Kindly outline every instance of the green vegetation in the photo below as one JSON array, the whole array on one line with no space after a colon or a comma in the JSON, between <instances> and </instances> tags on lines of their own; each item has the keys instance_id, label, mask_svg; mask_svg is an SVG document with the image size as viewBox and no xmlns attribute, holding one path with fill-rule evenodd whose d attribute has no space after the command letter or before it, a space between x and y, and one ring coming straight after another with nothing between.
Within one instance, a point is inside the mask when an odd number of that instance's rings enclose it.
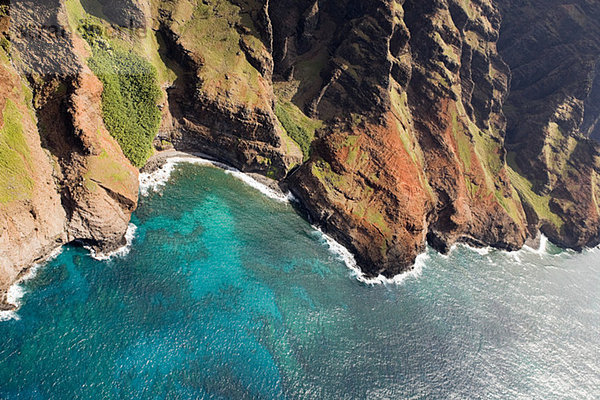
<instances>
[{"instance_id":1,"label":"green vegetation","mask_svg":"<svg viewBox=\"0 0 600 400\"><path fill-rule=\"evenodd\" d=\"M125 187L136 180L130 176L130 172L122 165L109 156L107 152L103 149L101 153L97 156L90 158L90 165L87 173L84 177L84 184L89 191L97 191L97 183L99 182L110 187Z\"/></svg>"},{"instance_id":2,"label":"green vegetation","mask_svg":"<svg viewBox=\"0 0 600 400\"><path fill-rule=\"evenodd\" d=\"M351 211L353 215L363 219L370 224L376 227L382 234L387 235L392 233L385 220L384 214L376 207L373 207L370 203L374 190L370 187L364 187L361 200L355 201L351 203Z\"/></svg>"},{"instance_id":3,"label":"green vegetation","mask_svg":"<svg viewBox=\"0 0 600 400\"><path fill-rule=\"evenodd\" d=\"M357 143L361 136L355 135L348 135L345 140L343 146L348 148L348 153L346 161L349 166L355 166L357 161L358 155L361 146ZM363 152L361 155L367 156L367 154ZM362 159L359 161L363 161Z\"/></svg>"},{"instance_id":4,"label":"green vegetation","mask_svg":"<svg viewBox=\"0 0 600 400\"><path fill-rule=\"evenodd\" d=\"M152 142L158 131L161 119L161 113L157 105L163 95L158 82L171 82L175 79L174 74L165 64L158 53L160 39L149 29L143 34L112 26L102 20L102 8L96 0L65 0L70 27L76 32L90 45L91 55L87 64L103 83L102 108L104 122L111 135L116 139L126 157L137 167L142 167L153 151Z\"/></svg>"},{"instance_id":5,"label":"green vegetation","mask_svg":"<svg viewBox=\"0 0 600 400\"><path fill-rule=\"evenodd\" d=\"M29 148L25 140L22 122L23 116L15 104L11 100L7 100L3 113L3 125L0 131L0 204L6 204L16 200L22 200L30 198L34 187L34 183L28 170L32 164Z\"/></svg>"},{"instance_id":6,"label":"green vegetation","mask_svg":"<svg viewBox=\"0 0 600 400\"><path fill-rule=\"evenodd\" d=\"M563 226L564 222L559 216L551 211L549 203L551 199L549 195L540 195L535 192L534 187L534 183L527 179L517 166L514 153L509 153L507 159L509 165L508 172L510 178L515 188L520 195L523 201L528 203L535 211L539 218L549 222L559 229Z\"/></svg>"},{"instance_id":7,"label":"green vegetation","mask_svg":"<svg viewBox=\"0 0 600 400\"><path fill-rule=\"evenodd\" d=\"M102 109L105 124L112 136L117 140L125 155L135 166L140 167L144 165L147 159L152 153L152 142L158 131L162 115L156 105L162 95L159 88L156 68L145 59L132 51L128 51L113 45L105 38L103 27L88 21L83 21L79 27L79 31L84 39L88 42L92 50L92 56L88 61L89 66L102 82L104 86L102 98Z\"/></svg>"},{"instance_id":8,"label":"green vegetation","mask_svg":"<svg viewBox=\"0 0 600 400\"><path fill-rule=\"evenodd\" d=\"M80 22L86 18L86 12L81 4L80 0L66 0L65 4L67 12L68 20L70 26L73 31L76 31L78 26Z\"/></svg>"},{"instance_id":9,"label":"green vegetation","mask_svg":"<svg viewBox=\"0 0 600 400\"><path fill-rule=\"evenodd\" d=\"M364 217L369 223L375 226L384 234L391 234L391 230L389 229L382 213L378 210L372 207L369 207Z\"/></svg>"},{"instance_id":10,"label":"green vegetation","mask_svg":"<svg viewBox=\"0 0 600 400\"><path fill-rule=\"evenodd\" d=\"M458 114L456 108L450 109L452 121L452 132L455 139L458 150L458 155L464 166L467 173L471 168L472 156L471 152L473 144L472 145L470 138L466 134L464 127L458 120Z\"/></svg>"},{"instance_id":11,"label":"green vegetation","mask_svg":"<svg viewBox=\"0 0 600 400\"><path fill-rule=\"evenodd\" d=\"M276 116L289 136L298 144L302 151L305 161L310 157L310 146L315 136L315 131L322 127L322 122L308 118L297 106L296 107L293 103L285 101L286 102L277 102L275 109Z\"/></svg>"},{"instance_id":12,"label":"green vegetation","mask_svg":"<svg viewBox=\"0 0 600 400\"><path fill-rule=\"evenodd\" d=\"M5 52L8 54L10 54L11 45L10 42L5 35L1 34L0 35L0 48Z\"/></svg>"},{"instance_id":13,"label":"green vegetation","mask_svg":"<svg viewBox=\"0 0 600 400\"><path fill-rule=\"evenodd\" d=\"M458 156L464 167L467 174L465 178L466 186L472 198L482 198L493 195L497 202L514 221L520 221L524 219L519 205L520 201L516 193L511 188L511 193L507 193L496 184L499 175L505 174L505 164L503 160L500 142L494 138L498 136L492 127L484 131L469 119L467 119L466 125L458 120L458 115L466 115L463 105L458 103L456 108L450 108L452 133L456 143ZM483 177L483 182L474 182L468 173Z\"/></svg>"},{"instance_id":14,"label":"green vegetation","mask_svg":"<svg viewBox=\"0 0 600 400\"><path fill-rule=\"evenodd\" d=\"M305 55L296 63L294 73L294 79L297 83L298 87L296 92L293 96L294 103L304 106L317 95L322 85L321 72L328 65L329 55L326 46L320 48L318 47L314 52L310 52Z\"/></svg>"},{"instance_id":15,"label":"green vegetation","mask_svg":"<svg viewBox=\"0 0 600 400\"><path fill-rule=\"evenodd\" d=\"M202 68L198 71L203 92L208 96L216 98L228 95L243 102L249 108L264 105L264 98L260 97L262 84L259 78L260 74L248 61L243 51L239 51L241 42L248 46L247 51L253 54L259 54L267 50L259 39L260 35L250 20L240 7L227 0L216 0L209 2L198 1L194 4L183 1L171 3L176 7L173 11L173 20L178 22L171 27L182 37L186 47L198 54L202 62ZM247 33L241 34L235 26L245 26ZM244 7L251 7L245 2Z\"/></svg>"},{"instance_id":16,"label":"green vegetation","mask_svg":"<svg viewBox=\"0 0 600 400\"><path fill-rule=\"evenodd\" d=\"M330 164L322 160L320 160L312 165L312 174L324 184L327 191L331 193L331 190L342 189L344 181L344 177L332 171Z\"/></svg>"},{"instance_id":17,"label":"green vegetation","mask_svg":"<svg viewBox=\"0 0 600 400\"><path fill-rule=\"evenodd\" d=\"M147 59L154 65L157 70L159 82L168 84L169 85L173 83L177 79L177 75L176 71L178 67L175 62L168 60L165 51L166 46L162 37L159 32L154 32L151 28L147 28L146 34L144 37L143 45L138 48L145 50ZM144 56L144 54L140 54L140 55Z\"/></svg>"},{"instance_id":18,"label":"green vegetation","mask_svg":"<svg viewBox=\"0 0 600 400\"><path fill-rule=\"evenodd\" d=\"M10 49L11 45L9 40L5 33L0 33L0 48L5 51L7 55L10 54ZM10 10L8 5L4 4L0 5L0 19L9 18L9 14Z\"/></svg>"},{"instance_id":19,"label":"green vegetation","mask_svg":"<svg viewBox=\"0 0 600 400\"><path fill-rule=\"evenodd\" d=\"M424 157L421 147L417 144L415 138L411 135L412 118L408 103L408 95L406 91L399 92L396 88L392 88L390 94L392 105L392 111L396 117L396 127L404 148L407 153L411 158L416 167L417 171L423 171ZM422 186L428 193L432 199L436 197L429 183L427 178L423 172L419 172L418 177Z\"/></svg>"},{"instance_id":20,"label":"green vegetation","mask_svg":"<svg viewBox=\"0 0 600 400\"><path fill-rule=\"evenodd\" d=\"M330 164L321 159L312 164L312 173L318 180L322 182L328 194L333 198L337 198L351 208L352 214L359 218L363 219L381 231L385 235L389 235L391 231L387 224L383 213L369 204L374 192L374 188L367 186L355 185L350 178L338 174L332 170ZM340 196L340 194L349 190L354 192L354 198L359 198L360 200L347 203L347 199L344 195ZM353 139L349 139L351 143Z\"/></svg>"},{"instance_id":21,"label":"green vegetation","mask_svg":"<svg viewBox=\"0 0 600 400\"><path fill-rule=\"evenodd\" d=\"M281 101L291 101L301 109L303 109L319 94L322 84L321 71L328 65L329 59L329 54L326 46L319 44L311 51L299 56L298 60L294 66L294 71L292 79L288 81L278 82L274 82L274 91L277 97Z\"/></svg>"}]
</instances>

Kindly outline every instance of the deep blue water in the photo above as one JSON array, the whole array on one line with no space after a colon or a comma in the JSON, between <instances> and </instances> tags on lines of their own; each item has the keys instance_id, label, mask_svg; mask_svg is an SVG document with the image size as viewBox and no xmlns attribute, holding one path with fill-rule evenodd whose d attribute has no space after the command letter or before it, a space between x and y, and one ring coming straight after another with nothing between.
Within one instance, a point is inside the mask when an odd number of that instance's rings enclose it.
<instances>
[{"instance_id":1,"label":"deep blue water","mask_svg":"<svg viewBox=\"0 0 600 400\"><path fill-rule=\"evenodd\" d=\"M367 285L356 280L343 262L330 252L322 236L295 213L289 204L274 201L217 168L183 164L175 170L168 188L143 198L132 221L138 228L129 254L106 261L94 261L85 249L68 247L24 285L26 292L18 319L0 323L0 399L193 399L280 399L486 398L600 399L600 251L592 250L580 255L551 248L543 254L526 250L513 254L492 251L485 255L459 246L448 258L430 252L421 276L411 276L399 285Z\"/></svg>"}]
</instances>

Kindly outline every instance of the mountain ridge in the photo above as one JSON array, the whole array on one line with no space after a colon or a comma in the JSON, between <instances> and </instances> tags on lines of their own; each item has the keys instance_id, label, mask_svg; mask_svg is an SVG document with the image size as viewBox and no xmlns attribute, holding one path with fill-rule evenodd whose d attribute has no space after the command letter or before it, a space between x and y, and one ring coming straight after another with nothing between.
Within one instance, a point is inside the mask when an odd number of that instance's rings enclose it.
<instances>
[{"instance_id":1,"label":"mountain ridge","mask_svg":"<svg viewBox=\"0 0 600 400\"><path fill-rule=\"evenodd\" d=\"M407 270L427 244L444 253L457 241L515 251L541 230L554 243L577 250L600 243L600 209L598 205L600 162L598 135L600 84L597 69L600 51L599 5L589 1L532 0L517 2L509 0L436 1L282 0L131 0L123 3L106 0L55 0L42 4L19 0L2 9L2 78L23 84L2 85L3 91L20 93L14 100L23 112L29 108L34 122L23 129L38 166L20 175L42 174L29 179L35 188L49 193L47 202L28 195L0 203L2 234L0 290L5 290L25 269L53 247L79 240L105 252L121 245L130 217L137 204L137 170L121 151L134 146L145 159L155 147L204 153L246 172L259 173L279 181L300 199L310 219L351 250L367 276L392 276ZM126 118L141 122L151 137L127 129ZM136 74L116 73L118 65L136 65ZM27 214L32 223L25 227L10 221ZM160 121L154 125L149 101L155 101ZM129 96L156 88L157 97ZM22 28L42 30L33 41ZM15 179L2 177L5 192ZM31 87L31 100L23 95Z\"/></svg>"}]
</instances>

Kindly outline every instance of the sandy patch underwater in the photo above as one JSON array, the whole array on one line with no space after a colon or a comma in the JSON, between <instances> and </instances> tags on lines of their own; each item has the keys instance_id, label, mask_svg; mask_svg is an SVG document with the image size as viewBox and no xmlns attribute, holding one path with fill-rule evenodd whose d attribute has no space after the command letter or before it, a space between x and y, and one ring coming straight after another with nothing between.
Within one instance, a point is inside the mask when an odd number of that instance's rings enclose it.
<instances>
[{"instance_id":1,"label":"sandy patch underwater","mask_svg":"<svg viewBox=\"0 0 600 400\"><path fill-rule=\"evenodd\" d=\"M24 285L19 319L0 323L4 343L0 350L0 398L325 398L520 398L596 398L600 382L598 364L600 314L598 249L579 255L548 246L544 253L526 249L514 254L490 250L477 252L459 245L446 258L428 250L422 269L399 284L370 285L358 280L323 235L295 214L287 201L275 201L226 172L210 166L179 163L169 172L170 185L146 192L132 222L137 227L128 253L105 261L94 260L85 249L67 247Z\"/></svg>"}]
</instances>

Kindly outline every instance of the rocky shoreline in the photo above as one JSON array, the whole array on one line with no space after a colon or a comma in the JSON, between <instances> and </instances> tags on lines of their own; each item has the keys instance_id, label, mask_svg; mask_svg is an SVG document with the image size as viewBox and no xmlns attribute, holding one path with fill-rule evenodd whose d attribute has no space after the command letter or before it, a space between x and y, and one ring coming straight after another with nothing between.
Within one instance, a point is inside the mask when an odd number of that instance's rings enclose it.
<instances>
[{"instance_id":1,"label":"rocky shoreline","mask_svg":"<svg viewBox=\"0 0 600 400\"><path fill-rule=\"evenodd\" d=\"M156 152L149 158L147 163L140 171L141 173L150 174L162 168L169 160L179 158L193 160L198 160L214 162L214 167L226 169L232 168L222 163L218 160L205 154L199 153L190 153L171 149ZM21 283L26 276L27 278L32 269L38 265L43 264L56 253L56 251L67 243L45 249L40 256L36 258L33 262L22 269L14 281L10 282L6 288L0 289L0 311L14 311L18 309L18 305L8 302L6 298L7 292L13 285L17 285ZM267 187L275 193L283 198L287 195L281 188L277 181L256 173L248 173L247 175L261 184ZM119 249L112 249L106 253L111 253ZM104 253L100 253L96 255L102 257Z\"/></svg>"},{"instance_id":2,"label":"rocky shoreline","mask_svg":"<svg viewBox=\"0 0 600 400\"><path fill-rule=\"evenodd\" d=\"M200 152L190 152L180 151L173 149L167 149L169 150L156 151L148 160L148 161L144 167L140 169L140 173L151 174L164 166L170 159L179 158L185 158L209 161L209 162L213 162L216 167L224 169L235 169L234 167L227 165L224 161ZM281 184L279 181L270 178L258 173L240 171L276 193L282 197L286 196Z\"/></svg>"},{"instance_id":3,"label":"rocky shoreline","mask_svg":"<svg viewBox=\"0 0 600 400\"><path fill-rule=\"evenodd\" d=\"M477 0L473 1L373 0L190 1L97 1L104 15L92 14L79 1L13 2L0 18L0 47L0 108L4 128L17 126L17 141L0 149L10 167L0 172L0 296L31 265L58 245L79 241L104 254L120 247L139 196L139 169L152 150L152 139L157 148L175 148L152 156L141 173L160 167L169 157L194 155L222 162L250 175L280 194L289 190L302 204L310 220L351 251L365 275L391 277L409 269L428 244L443 253L459 242L516 251L540 231L554 243L577 250L600 243L600 149L598 128L600 119L600 4L575 0L568 7L556 0ZM114 72L124 64L145 71L139 80L128 80L128 74L104 74L102 67ZM23 36L22 28L55 26L62 35ZM121 131L133 121L145 130ZM125 94L114 88L129 87Z\"/></svg>"}]
</instances>

